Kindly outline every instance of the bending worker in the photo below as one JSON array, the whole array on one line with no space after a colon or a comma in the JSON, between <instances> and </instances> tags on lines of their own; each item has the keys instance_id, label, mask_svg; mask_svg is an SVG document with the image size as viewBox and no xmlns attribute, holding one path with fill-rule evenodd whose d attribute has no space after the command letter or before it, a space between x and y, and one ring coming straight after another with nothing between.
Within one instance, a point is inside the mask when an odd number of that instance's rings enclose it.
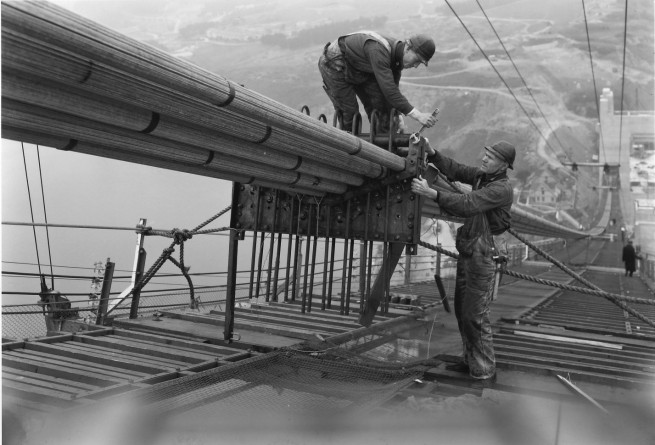
<instances>
[{"instance_id":1,"label":"bending worker","mask_svg":"<svg viewBox=\"0 0 655 445\"><path fill-rule=\"evenodd\" d=\"M354 116L359 110L357 100L358 96L370 121L372 111L377 109L379 118L378 132L389 132L389 111L394 108L404 115L408 115L423 125L430 127L436 123L436 118L429 113L424 113L413 107L399 89L399 83L403 69L416 67L422 64L426 65L435 52L434 40L420 33L404 41L392 39L371 31L361 31L340 37L331 43L326 44L318 64L323 81L323 86L337 113L341 112L344 130L351 132Z\"/></svg>"},{"instance_id":2,"label":"bending worker","mask_svg":"<svg viewBox=\"0 0 655 445\"><path fill-rule=\"evenodd\" d=\"M459 363L447 366L450 370L469 373L474 379L482 380L483 384L496 382L495 359L491 324L489 318L489 308L492 296L495 266L493 257L499 254L493 237L504 233L510 226L510 210L513 200L513 190L507 176L507 168L512 169L515 158L515 147L507 142L501 141L484 148L484 155L480 167L462 165L436 151L427 143L428 161L435 165L449 180L472 185L472 191L468 193L435 190L422 178L413 178L412 191L437 202L438 206L453 215L466 218L465 223L457 230L456 247L459 253L457 264L455 294L454 298L455 312L463 344L463 357Z\"/></svg>"}]
</instances>

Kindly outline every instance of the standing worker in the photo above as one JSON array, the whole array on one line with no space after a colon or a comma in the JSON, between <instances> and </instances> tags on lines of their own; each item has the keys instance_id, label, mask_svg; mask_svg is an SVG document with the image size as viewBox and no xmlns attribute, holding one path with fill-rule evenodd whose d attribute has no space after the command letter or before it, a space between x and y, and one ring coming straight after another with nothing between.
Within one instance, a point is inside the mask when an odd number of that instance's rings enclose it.
<instances>
[{"instance_id":1,"label":"standing worker","mask_svg":"<svg viewBox=\"0 0 655 445\"><path fill-rule=\"evenodd\" d=\"M629 276L632 277L636 269L636 262L637 254L633 245L632 239L629 239L627 243L624 247L622 253L622 261L624 262L625 270L625 276Z\"/></svg>"},{"instance_id":2,"label":"standing worker","mask_svg":"<svg viewBox=\"0 0 655 445\"><path fill-rule=\"evenodd\" d=\"M493 238L504 233L510 226L510 211L513 200L513 190L507 176L507 168L513 169L516 148L508 142L501 141L485 148L480 168L460 164L442 155L427 144L428 160L433 164L450 180L472 185L472 192L463 194L446 191L438 191L430 187L426 180L420 177L412 180L412 192L435 200L440 208L456 216L467 218L464 223L457 231L456 245L459 255L457 266L454 302L457 321L463 344L463 356L461 362L447 366L450 371L466 372L486 386L496 380L493 340L491 324L489 318L489 306L493 297L493 283L496 266L493 259L500 257Z\"/></svg>"},{"instance_id":3,"label":"standing worker","mask_svg":"<svg viewBox=\"0 0 655 445\"><path fill-rule=\"evenodd\" d=\"M379 127L375 130L383 134L389 131L389 111L394 108L404 115L408 115L423 125L430 127L436 123L436 117L429 113L424 113L413 107L399 89L399 83L403 69L416 67L422 64L426 65L435 52L435 45L433 39L423 34L417 34L404 41L389 38L372 31L361 31L342 36L325 46L318 65L323 81L323 87L334 106L336 112L342 114L343 129L352 133L353 118L359 109L357 98L359 98L370 121L373 110L377 110L379 118Z\"/></svg>"}]
</instances>

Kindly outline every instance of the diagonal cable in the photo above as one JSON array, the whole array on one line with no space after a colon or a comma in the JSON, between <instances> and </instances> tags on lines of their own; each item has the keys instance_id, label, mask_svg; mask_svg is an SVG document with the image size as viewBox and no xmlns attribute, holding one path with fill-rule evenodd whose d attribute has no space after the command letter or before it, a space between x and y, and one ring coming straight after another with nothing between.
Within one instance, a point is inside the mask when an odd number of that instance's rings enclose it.
<instances>
[{"instance_id":1,"label":"diagonal cable","mask_svg":"<svg viewBox=\"0 0 655 445\"><path fill-rule=\"evenodd\" d=\"M542 117L550 130L552 135L557 141L565 155L570 160L571 160L562 143L543 112L527 83L514 61L498 33L479 1L480 0L475 0L497 38L499 42L522 82Z\"/></svg>"},{"instance_id":2,"label":"diagonal cable","mask_svg":"<svg viewBox=\"0 0 655 445\"><path fill-rule=\"evenodd\" d=\"M54 276L52 260L49 233L46 207L42 173L40 157L40 152L39 147L40 146L36 145L37 158L38 162L40 182L41 188L43 208L44 214L44 218L46 225L46 235L48 251L49 260L51 273L51 282L53 290L54 288Z\"/></svg>"},{"instance_id":3,"label":"diagonal cable","mask_svg":"<svg viewBox=\"0 0 655 445\"><path fill-rule=\"evenodd\" d=\"M24 145L21 141L21 145L24 163L28 197L30 208L32 223L34 223L34 217L33 208L30 189L29 180L26 161ZM37 264L39 264L39 273L41 276L41 270L39 253L38 244L35 226L33 226L33 230L36 252L37 260Z\"/></svg>"},{"instance_id":4,"label":"diagonal cable","mask_svg":"<svg viewBox=\"0 0 655 445\"><path fill-rule=\"evenodd\" d=\"M516 96L503 77L490 60L486 52L481 47L466 25L464 24L462 20L453 8L448 0L444 0L475 44L506 87L519 106L538 132L545 142L547 147L551 150L557 159L557 154L550 145L540 129L531 117L523 105Z\"/></svg>"}]
</instances>

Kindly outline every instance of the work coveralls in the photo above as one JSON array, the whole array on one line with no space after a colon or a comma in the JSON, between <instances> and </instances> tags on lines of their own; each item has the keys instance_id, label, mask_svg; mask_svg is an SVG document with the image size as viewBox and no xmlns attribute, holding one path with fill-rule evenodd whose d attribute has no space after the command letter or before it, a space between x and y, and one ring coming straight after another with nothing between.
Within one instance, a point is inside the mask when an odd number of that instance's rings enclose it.
<instances>
[{"instance_id":1,"label":"work coveralls","mask_svg":"<svg viewBox=\"0 0 655 445\"><path fill-rule=\"evenodd\" d=\"M323 53L320 58L318 65L323 81L323 86L336 111L342 113L344 131L352 131L353 116L359 111L357 96L362 103L369 120L374 109L378 111L379 124L376 130L382 132L389 131L389 111L393 108L406 115L414 108L399 91L399 83L403 66L404 43L369 31L363 31L340 37L336 40L325 45Z\"/></svg>"},{"instance_id":2,"label":"work coveralls","mask_svg":"<svg viewBox=\"0 0 655 445\"><path fill-rule=\"evenodd\" d=\"M492 297L495 267L493 256L499 254L492 235L501 235L510 227L510 210L513 199L513 190L509 182L505 171L491 176L485 174L479 168L462 165L438 153L428 158L449 180L473 185L470 193L463 194L440 190L436 201L441 208L455 216L466 217L465 223L457 231L456 244L459 254L457 265L455 294L454 298L455 312L463 344L463 360L469 367L471 376L478 379L491 378L495 372L495 361L491 323L489 319L489 307Z\"/></svg>"}]
</instances>

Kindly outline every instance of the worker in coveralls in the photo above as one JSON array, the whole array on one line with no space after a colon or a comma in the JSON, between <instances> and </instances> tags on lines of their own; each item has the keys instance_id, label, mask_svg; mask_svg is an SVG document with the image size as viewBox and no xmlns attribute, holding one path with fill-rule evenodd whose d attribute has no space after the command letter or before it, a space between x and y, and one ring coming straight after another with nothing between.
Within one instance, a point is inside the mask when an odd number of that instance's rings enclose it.
<instances>
[{"instance_id":1,"label":"worker in coveralls","mask_svg":"<svg viewBox=\"0 0 655 445\"><path fill-rule=\"evenodd\" d=\"M424 113L412 106L399 89L399 83L403 69L416 67L422 64L427 65L435 51L434 41L428 36L421 34L415 35L404 41L395 40L372 31L361 31L342 36L325 46L318 65L323 81L323 86L337 113L341 112L343 129L351 133L354 117L359 109L357 100L358 96L370 121L373 110L377 110L379 119L376 131L380 133L388 133L390 109L394 108L404 115L408 115L429 128L437 122L431 113ZM404 128L402 117L398 128Z\"/></svg>"},{"instance_id":2,"label":"worker in coveralls","mask_svg":"<svg viewBox=\"0 0 655 445\"><path fill-rule=\"evenodd\" d=\"M438 168L449 180L473 185L471 193L458 193L433 189L422 177L413 179L412 191L436 201L440 208L453 215L466 218L464 224L457 230L456 247L460 255L457 262L456 283L454 301L456 318L463 343L463 356L461 362L447 366L449 370L468 373L475 379L483 380L483 384L495 382L495 359L491 324L489 318L489 308L493 295L495 264L494 258L502 254L496 246L501 243L493 239L504 233L510 226L510 211L513 200L513 190L507 176L507 168L513 169L516 148L508 142L501 141L484 148L484 155L480 167L462 165L436 151L427 144L428 161Z\"/></svg>"}]
</instances>

